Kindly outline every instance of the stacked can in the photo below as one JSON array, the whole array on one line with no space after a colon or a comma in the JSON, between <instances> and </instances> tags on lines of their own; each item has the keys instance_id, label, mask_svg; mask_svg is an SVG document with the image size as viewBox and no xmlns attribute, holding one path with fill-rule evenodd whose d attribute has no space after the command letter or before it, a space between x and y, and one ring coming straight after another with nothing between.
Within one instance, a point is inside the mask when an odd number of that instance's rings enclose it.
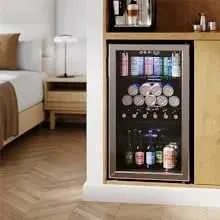
<instances>
[{"instance_id":1,"label":"stacked can","mask_svg":"<svg viewBox=\"0 0 220 220\"><path fill-rule=\"evenodd\" d=\"M137 57L131 57L131 75L133 76L137 76L144 75L144 57L140 57L136 56Z\"/></svg>"},{"instance_id":2,"label":"stacked can","mask_svg":"<svg viewBox=\"0 0 220 220\"><path fill-rule=\"evenodd\" d=\"M172 57L164 57L163 60L163 75L166 77L172 76Z\"/></svg>"},{"instance_id":3,"label":"stacked can","mask_svg":"<svg viewBox=\"0 0 220 220\"><path fill-rule=\"evenodd\" d=\"M161 76L162 75L163 67L163 58L161 57L154 57L154 75L157 76Z\"/></svg>"},{"instance_id":4,"label":"stacked can","mask_svg":"<svg viewBox=\"0 0 220 220\"><path fill-rule=\"evenodd\" d=\"M174 52L172 55L172 77L180 77L181 75L181 56L179 52Z\"/></svg>"},{"instance_id":5,"label":"stacked can","mask_svg":"<svg viewBox=\"0 0 220 220\"><path fill-rule=\"evenodd\" d=\"M131 57L131 75L134 76L138 76L139 72L138 71L139 67L138 69L138 57Z\"/></svg>"},{"instance_id":6,"label":"stacked can","mask_svg":"<svg viewBox=\"0 0 220 220\"><path fill-rule=\"evenodd\" d=\"M145 57L145 75L150 76L152 76L154 71L154 58L152 57Z\"/></svg>"},{"instance_id":7,"label":"stacked can","mask_svg":"<svg viewBox=\"0 0 220 220\"><path fill-rule=\"evenodd\" d=\"M128 68L128 53L127 52L123 52L121 55L121 76L128 76L128 71L129 73Z\"/></svg>"}]
</instances>

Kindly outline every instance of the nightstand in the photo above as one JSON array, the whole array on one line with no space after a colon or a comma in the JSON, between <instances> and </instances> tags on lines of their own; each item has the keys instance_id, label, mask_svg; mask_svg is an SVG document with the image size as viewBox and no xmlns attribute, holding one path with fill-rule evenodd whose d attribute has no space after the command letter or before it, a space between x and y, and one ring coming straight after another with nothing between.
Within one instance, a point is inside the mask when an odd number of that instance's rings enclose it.
<instances>
[{"instance_id":1,"label":"nightstand","mask_svg":"<svg viewBox=\"0 0 220 220\"><path fill-rule=\"evenodd\" d=\"M51 77L46 79L45 81L44 90L45 90L44 95L44 109L50 112L50 129L53 130L55 129L56 121L56 115L59 114L70 114L85 115L86 113L86 76L76 76L72 78L65 78Z\"/></svg>"}]
</instances>

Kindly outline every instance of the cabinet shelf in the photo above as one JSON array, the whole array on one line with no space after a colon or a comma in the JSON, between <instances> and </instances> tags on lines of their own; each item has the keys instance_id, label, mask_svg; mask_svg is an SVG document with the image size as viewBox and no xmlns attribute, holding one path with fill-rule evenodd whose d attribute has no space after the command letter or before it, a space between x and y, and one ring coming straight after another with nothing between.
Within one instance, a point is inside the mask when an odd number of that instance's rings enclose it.
<instances>
[{"instance_id":1,"label":"cabinet shelf","mask_svg":"<svg viewBox=\"0 0 220 220\"><path fill-rule=\"evenodd\" d=\"M181 81L181 77L162 77L164 76L160 77L151 77L144 75L146 76L119 76L118 75L117 80L126 81L126 80L129 81L135 80L133 81L142 80L154 82L177 82Z\"/></svg>"},{"instance_id":2,"label":"cabinet shelf","mask_svg":"<svg viewBox=\"0 0 220 220\"><path fill-rule=\"evenodd\" d=\"M207 32L203 33L185 32L163 32L165 33L157 32L152 32L138 33L140 32L132 33L124 33L120 32L114 33L107 32L105 33L104 34L104 39L107 40L162 40L188 40L220 40L220 32Z\"/></svg>"}]
</instances>

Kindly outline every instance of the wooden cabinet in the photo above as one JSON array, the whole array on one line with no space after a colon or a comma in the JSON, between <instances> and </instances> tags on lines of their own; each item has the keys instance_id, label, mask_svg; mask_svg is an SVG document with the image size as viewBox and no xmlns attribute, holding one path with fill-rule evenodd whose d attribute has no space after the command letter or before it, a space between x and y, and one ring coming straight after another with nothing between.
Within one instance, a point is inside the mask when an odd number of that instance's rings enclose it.
<instances>
[{"instance_id":1,"label":"wooden cabinet","mask_svg":"<svg viewBox=\"0 0 220 220\"><path fill-rule=\"evenodd\" d=\"M210 185L220 185L220 41L195 41L195 184Z\"/></svg>"},{"instance_id":2,"label":"wooden cabinet","mask_svg":"<svg viewBox=\"0 0 220 220\"><path fill-rule=\"evenodd\" d=\"M77 76L73 78L55 78L57 77L48 78L45 82L45 103L44 108L50 112L50 128L53 129L55 128L55 124L56 114L74 114L85 115L86 113L86 77L84 76Z\"/></svg>"}]
</instances>

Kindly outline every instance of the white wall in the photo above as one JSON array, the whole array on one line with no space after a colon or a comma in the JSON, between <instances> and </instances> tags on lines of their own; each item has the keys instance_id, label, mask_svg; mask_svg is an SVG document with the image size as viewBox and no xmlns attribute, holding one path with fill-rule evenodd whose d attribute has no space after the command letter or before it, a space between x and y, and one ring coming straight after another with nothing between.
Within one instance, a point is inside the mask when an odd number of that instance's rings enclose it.
<instances>
[{"instance_id":1,"label":"white wall","mask_svg":"<svg viewBox=\"0 0 220 220\"><path fill-rule=\"evenodd\" d=\"M103 174L103 138L104 136L102 126L104 122L103 117L105 113L103 107L102 109L104 93L103 88L105 81L105 76L103 73L103 46L103 30L102 32L103 24L103 16L102 12L103 4L103 0L87 0L86 4L87 26L86 24L87 36L87 99L87 162L87 183L93 185L102 185L104 177Z\"/></svg>"},{"instance_id":2,"label":"white wall","mask_svg":"<svg viewBox=\"0 0 220 220\"><path fill-rule=\"evenodd\" d=\"M53 38L55 34L55 0L0 0L0 33L15 32L19 32L22 34L21 37L22 40L26 40L36 38L42 38L44 41L44 70L48 72L52 72L54 64L53 61L54 57L53 56L54 51L53 50Z\"/></svg>"},{"instance_id":3,"label":"white wall","mask_svg":"<svg viewBox=\"0 0 220 220\"><path fill-rule=\"evenodd\" d=\"M69 73L86 73L86 14L85 10L86 0L56 0L57 5L56 29L57 34L70 34L74 37L78 38L78 43L72 45L69 51L69 55L68 70ZM57 59L56 64L58 73L63 71L63 62L62 57L63 59L62 47L58 47L57 54Z\"/></svg>"}]
</instances>

